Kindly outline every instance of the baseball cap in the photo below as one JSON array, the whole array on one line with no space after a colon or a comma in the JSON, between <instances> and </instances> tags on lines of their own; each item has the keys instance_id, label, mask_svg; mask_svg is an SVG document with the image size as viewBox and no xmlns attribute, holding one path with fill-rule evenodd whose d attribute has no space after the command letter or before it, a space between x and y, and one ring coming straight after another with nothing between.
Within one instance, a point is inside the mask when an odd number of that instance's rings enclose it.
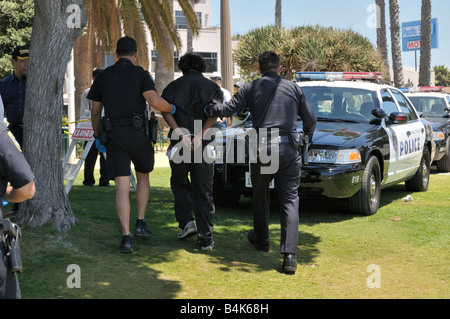
<instances>
[{"instance_id":1,"label":"baseball cap","mask_svg":"<svg viewBox=\"0 0 450 319\"><path fill-rule=\"evenodd\" d=\"M136 41L132 38L127 36L120 38L117 43L117 50L130 51L137 51L137 45Z\"/></svg>"},{"instance_id":2,"label":"baseball cap","mask_svg":"<svg viewBox=\"0 0 450 319\"><path fill-rule=\"evenodd\" d=\"M16 60L27 60L29 57L29 50L28 46L17 46L14 50L12 54L12 58Z\"/></svg>"},{"instance_id":3,"label":"baseball cap","mask_svg":"<svg viewBox=\"0 0 450 319\"><path fill-rule=\"evenodd\" d=\"M240 81L236 83L235 82L234 86L240 88L242 87L244 83Z\"/></svg>"},{"instance_id":4,"label":"baseball cap","mask_svg":"<svg viewBox=\"0 0 450 319\"><path fill-rule=\"evenodd\" d=\"M210 79L214 79L219 78L217 79L222 79L222 77L221 73L220 73L216 71L215 72L214 71L210 77Z\"/></svg>"}]
</instances>

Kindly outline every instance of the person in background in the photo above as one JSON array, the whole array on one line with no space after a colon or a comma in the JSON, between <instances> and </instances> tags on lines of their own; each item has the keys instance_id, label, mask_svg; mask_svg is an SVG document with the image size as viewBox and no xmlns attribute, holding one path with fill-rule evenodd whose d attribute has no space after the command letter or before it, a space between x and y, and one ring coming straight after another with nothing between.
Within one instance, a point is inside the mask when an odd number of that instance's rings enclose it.
<instances>
[{"instance_id":1,"label":"person in background","mask_svg":"<svg viewBox=\"0 0 450 319\"><path fill-rule=\"evenodd\" d=\"M211 76L210 75L210 79L220 87L222 91L224 96L223 101L226 102L230 100L231 98L231 93L226 89L222 87L222 77L221 73L217 72L213 72ZM225 117L217 117L217 123L213 126L222 130L226 128L227 126L227 118Z\"/></svg>"},{"instance_id":2,"label":"person in background","mask_svg":"<svg viewBox=\"0 0 450 319\"><path fill-rule=\"evenodd\" d=\"M97 149L95 144L93 144L84 162L84 178L83 185L88 186L92 186L95 184L94 171L98 156L100 156L100 175L99 186L110 186L109 182L109 178L107 174L106 161L105 156ZM88 88L82 93L80 103L80 117L91 117L92 103L87 97L91 88ZM103 69L95 69L92 74L93 82L97 76L102 73ZM84 146L86 147L87 143L85 141Z\"/></svg>"},{"instance_id":3,"label":"person in background","mask_svg":"<svg viewBox=\"0 0 450 319\"><path fill-rule=\"evenodd\" d=\"M12 57L11 61L13 68L13 73L10 75L0 80L0 94L2 98L4 106L4 110L8 124L8 128L12 133L22 149L23 147L23 120L25 105L26 81L28 72L29 54L29 46L17 46L12 53ZM12 211L7 214L15 215L19 209L19 204L15 203L12 208Z\"/></svg>"}]
</instances>

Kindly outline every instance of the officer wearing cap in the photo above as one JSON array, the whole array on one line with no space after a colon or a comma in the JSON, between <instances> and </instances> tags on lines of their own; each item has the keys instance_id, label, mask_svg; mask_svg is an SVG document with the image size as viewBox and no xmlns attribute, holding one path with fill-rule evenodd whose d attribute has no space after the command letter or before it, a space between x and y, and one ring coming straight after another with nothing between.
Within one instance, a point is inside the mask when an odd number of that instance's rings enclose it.
<instances>
[{"instance_id":1,"label":"officer wearing cap","mask_svg":"<svg viewBox=\"0 0 450 319\"><path fill-rule=\"evenodd\" d=\"M2 98L4 106L4 112L9 123L8 127L22 148L23 146L23 120L25 103L26 85L26 80L28 69L29 50L28 46L18 46L13 50L11 62L14 69L12 74L0 80L0 94ZM13 204L12 213L18 212L19 204Z\"/></svg>"},{"instance_id":2,"label":"officer wearing cap","mask_svg":"<svg viewBox=\"0 0 450 319\"><path fill-rule=\"evenodd\" d=\"M149 173L153 170L154 162L154 150L147 132L148 115L146 111L146 101L157 110L168 112L172 112L175 108L157 94L155 85L149 73L135 65L137 58L137 42L132 38L126 36L118 40L116 52L118 60L114 65L107 68L95 79L87 98L92 100L92 107L91 118L94 131L94 137L98 137L100 133L106 132L107 139L106 150L108 175L115 180L116 190L116 210L122 227L122 240L119 251L130 254L133 250L133 242L129 227L130 209L129 191L130 187L130 166L132 161L135 168L137 180L136 198L138 218L135 227L135 236L144 237L150 237L152 232L145 222L145 213L150 192ZM103 131L99 132L99 127L102 107L104 107L105 116L102 120Z\"/></svg>"},{"instance_id":3,"label":"officer wearing cap","mask_svg":"<svg viewBox=\"0 0 450 319\"><path fill-rule=\"evenodd\" d=\"M0 196L5 198L8 202L21 202L33 197L35 193L34 175L29 165L21 152L20 147L12 135L5 126L0 126ZM8 264L6 256L9 249L5 236L5 232L4 227L5 221L2 214L2 202L0 202L0 299L17 299L21 298L20 290L16 273L11 272L10 266ZM8 188L8 182L11 185Z\"/></svg>"},{"instance_id":4,"label":"officer wearing cap","mask_svg":"<svg viewBox=\"0 0 450 319\"><path fill-rule=\"evenodd\" d=\"M280 74L281 69L279 56L273 52L267 51L259 56L259 66L262 78L256 80L246 84L237 92L231 101L220 105L209 105L204 109L208 116L229 116L246 108L250 110L256 130L261 135L265 128L274 131L278 131L278 136L267 136L265 141L259 136L259 148L266 147L270 153L278 150L278 171L267 174L263 173L264 164L260 155L255 163L251 165L251 176L253 188L253 202L254 228L248 232L248 239L258 250L269 251L269 233L268 229L270 194L269 185L274 177L280 208L281 236L280 250L283 255L283 271L287 273L295 273L297 265L296 256L298 241L299 213L299 199L298 192L300 181L302 158L296 142L297 116L300 116L303 122L303 132L311 138L316 124L316 118L305 96L299 87L292 82L282 78Z\"/></svg>"}]
</instances>

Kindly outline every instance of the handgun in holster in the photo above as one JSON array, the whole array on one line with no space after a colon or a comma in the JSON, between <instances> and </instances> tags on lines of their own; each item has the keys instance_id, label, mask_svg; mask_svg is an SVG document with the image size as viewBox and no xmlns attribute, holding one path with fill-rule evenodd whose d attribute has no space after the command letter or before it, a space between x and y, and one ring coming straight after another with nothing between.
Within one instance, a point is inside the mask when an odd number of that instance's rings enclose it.
<instances>
[{"instance_id":1,"label":"handgun in holster","mask_svg":"<svg viewBox=\"0 0 450 319\"><path fill-rule=\"evenodd\" d=\"M301 144L300 148L302 156L302 166L304 166L308 164L308 155L309 151L310 137L307 135L305 135L304 134L302 146Z\"/></svg>"},{"instance_id":2,"label":"handgun in holster","mask_svg":"<svg viewBox=\"0 0 450 319\"><path fill-rule=\"evenodd\" d=\"M2 240L4 244L5 249L5 253L10 271L14 273L22 273L22 262L20 253L20 249L19 240L21 236L21 232L19 227L17 224L13 223L8 219L4 219L3 224L3 231Z\"/></svg>"}]
</instances>

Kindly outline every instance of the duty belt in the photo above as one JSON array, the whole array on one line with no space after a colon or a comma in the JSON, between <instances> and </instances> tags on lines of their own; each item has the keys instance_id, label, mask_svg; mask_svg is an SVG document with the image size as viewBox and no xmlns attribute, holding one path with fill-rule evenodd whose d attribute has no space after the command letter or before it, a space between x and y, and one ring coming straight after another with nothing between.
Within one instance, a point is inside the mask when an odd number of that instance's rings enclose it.
<instances>
[{"instance_id":1,"label":"duty belt","mask_svg":"<svg viewBox=\"0 0 450 319\"><path fill-rule=\"evenodd\" d=\"M260 143L263 144L275 144L290 143L289 138L288 136L279 136L277 137L270 137L272 138L263 137L260 139Z\"/></svg>"},{"instance_id":2,"label":"duty belt","mask_svg":"<svg viewBox=\"0 0 450 319\"><path fill-rule=\"evenodd\" d=\"M125 118L123 118L111 120L112 127L113 126L126 126L131 125L131 118L127 117Z\"/></svg>"}]
</instances>

